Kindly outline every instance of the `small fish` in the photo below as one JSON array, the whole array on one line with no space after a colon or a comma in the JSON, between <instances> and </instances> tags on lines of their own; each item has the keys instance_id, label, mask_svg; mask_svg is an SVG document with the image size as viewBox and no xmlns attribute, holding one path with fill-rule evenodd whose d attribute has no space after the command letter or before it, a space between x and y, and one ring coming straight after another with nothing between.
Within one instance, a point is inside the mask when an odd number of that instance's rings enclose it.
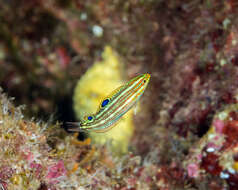
<instances>
[{"instance_id":1,"label":"small fish","mask_svg":"<svg viewBox=\"0 0 238 190\"><path fill-rule=\"evenodd\" d=\"M139 99L144 92L149 82L150 78L150 74L143 74L134 78L125 84L121 86L114 91L107 97L102 101L96 114L90 115L83 120L79 122L66 122L74 128L70 128L67 130L74 131L105 132L112 128L117 121L128 111L132 108L132 106L136 104Z\"/></svg>"}]
</instances>

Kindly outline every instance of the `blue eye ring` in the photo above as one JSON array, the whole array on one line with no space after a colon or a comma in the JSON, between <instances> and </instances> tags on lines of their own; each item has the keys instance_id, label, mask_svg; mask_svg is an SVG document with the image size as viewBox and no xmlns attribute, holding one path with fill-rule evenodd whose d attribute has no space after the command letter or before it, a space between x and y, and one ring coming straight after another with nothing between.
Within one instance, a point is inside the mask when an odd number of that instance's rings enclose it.
<instances>
[{"instance_id":1,"label":"blue eye ring","mask_svg":"<svg viewBox=\"0 0 238 190\"><path fill-rule=\"evenodd\" d=\"M109 102L109 99L108 98L104 100L103 101L101 105L101 107L105 107Z\"/></svg>"},{"instance_id":2,"label":"blue eye ring","mask_svg":"<svg viewBox=\"0 0 238 190\"><path fill-rule=\"evenodd\" d=\"M94 118L92 116L88 116L87 120L88 119L90 121Z\"/></svg>"}]
</instances>

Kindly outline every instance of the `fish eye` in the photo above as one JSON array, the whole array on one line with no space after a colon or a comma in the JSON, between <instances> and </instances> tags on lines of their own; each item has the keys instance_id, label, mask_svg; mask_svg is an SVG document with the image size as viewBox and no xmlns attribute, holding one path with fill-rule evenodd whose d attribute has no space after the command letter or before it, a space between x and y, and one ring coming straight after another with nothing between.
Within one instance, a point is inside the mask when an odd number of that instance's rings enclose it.
<instances>
[{"instance_id":1,"label":"fish eye","mask_svg":"<svg viewBox=\"0 0 238 190\"><path fill-rule=\"evenodd\" d=\"M101 105L102 107L106 106L109 102L109 99L105 99L102 103Z\"/></svg>"},{"instance_id":2,"label":"fish eye","mask_svg":"<svg viewBox=\"0 0 238 190\"><path fill-rule=\"evenodd\" d=\"M144 83L146 83L146 80L143 80Z\"/></svg>"},{"instance_id":3,"label":"fish eye","mask_svg":"<svg viewBox=\"0 0 238 190\"><path fill-rule=\"evenodd\" d=\"M88 120L90 121L94 118L92 116L88 116Z\"/></svg>"}]
</instances>

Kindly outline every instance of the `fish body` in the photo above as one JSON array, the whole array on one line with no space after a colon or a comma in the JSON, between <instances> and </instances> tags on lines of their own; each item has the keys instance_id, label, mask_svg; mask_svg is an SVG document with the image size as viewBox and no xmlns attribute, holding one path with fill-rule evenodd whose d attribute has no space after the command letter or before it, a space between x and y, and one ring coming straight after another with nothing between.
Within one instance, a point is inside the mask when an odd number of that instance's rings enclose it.
<instances>
[{"instance_id":1,"label":"fish body","mask_svg":"<svg viewBox=\"0 0 238 190\"><path fill-rule=\"evenodd\" d=\"M79 122L70 122L68 123L75 128L68 129L71 131L82 131L105 132L113 127L116 122L128 111L136 104L141 96L144 92L149 82L150 78L150 74L142 74L132 79L128 82L118 88L114 91L101 102L98 110L96 114L90 115L83 120Z\"/></svg>"}]
</instances>

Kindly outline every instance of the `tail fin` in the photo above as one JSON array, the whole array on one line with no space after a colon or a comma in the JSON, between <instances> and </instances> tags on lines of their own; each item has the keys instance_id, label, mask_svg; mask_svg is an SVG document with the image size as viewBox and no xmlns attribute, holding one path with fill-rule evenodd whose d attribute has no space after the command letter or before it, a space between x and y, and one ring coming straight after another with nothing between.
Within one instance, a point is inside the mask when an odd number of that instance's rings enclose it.
<instances>
[{"instance_id":1,"label":"tail fin","mask_svg":"<svg viewBox=\"0 0 238 190\"><path fill-rule=\"evenodd\" d=\"M74 132L80 132L85 131L80 128L80 122L66 122L67 128L67 130Z\"/></svg>"}]
</instances>

